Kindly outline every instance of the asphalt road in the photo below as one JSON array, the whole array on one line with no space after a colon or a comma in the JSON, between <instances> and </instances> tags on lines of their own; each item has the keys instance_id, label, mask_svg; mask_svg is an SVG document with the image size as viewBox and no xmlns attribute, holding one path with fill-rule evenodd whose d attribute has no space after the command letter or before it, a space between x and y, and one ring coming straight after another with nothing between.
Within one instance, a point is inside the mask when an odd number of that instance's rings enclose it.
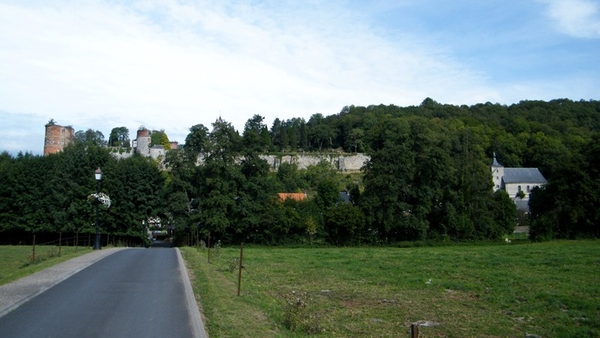
<instances>
[{"instance_id":1,"label":"asphalt road","mask_svg":"<svg viewBox=\"0 0 600 338\"><path fill-rule=\"evenodd\" d=\"M190 307L190 288L184 284L180 255L174 248L162 248L142 249L122 249L96 262L47 290L0 318L0 337L157 337L189 337L202 336L197 329L197 322L199 314Z\"/></svg>"}]
</instances>

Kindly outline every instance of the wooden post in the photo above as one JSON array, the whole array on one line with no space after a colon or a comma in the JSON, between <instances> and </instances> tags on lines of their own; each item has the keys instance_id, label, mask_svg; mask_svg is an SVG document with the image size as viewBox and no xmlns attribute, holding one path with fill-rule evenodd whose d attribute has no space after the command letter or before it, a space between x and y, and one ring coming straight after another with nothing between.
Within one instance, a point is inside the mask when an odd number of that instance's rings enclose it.
<instances>
[{"instance_id":1,"label":"wooden post","mask_svg":"<svg viewBox=\"0 0 600 338\"><path fill-rule=\"evenodd\" d=\"M210 234L208 234L207 239L207 248L208 262L210 265Z\"/></svg>"},{"instance_id":2,"label":"wooden post","mask_svg":"<svg viewBox=\"0 0 600 338\"><path fill-rule=\"evenodd\" d=\"M32 259L31 261L32 263L35 262L36 257L35 250L35 243L36 237L34 233L33 238L32 255Z\"/></svg>"},{"instance_id":3,"label":"wooden post","mask_svg":"<svg viewBox=\"0 0 600 338\"><path fill-rule=\"evenodd\" d=\"M58 255L61 256L62 240L62 232L63 231L59 232L59 250Z\"/></svg>"},{"instance_id":4,"label":"wooden post","mask_svg":"<svg viewBox=\"0 0 600 338\"><path fill-rule=\"evenodd\" d=\"M418 324L414 323L412 324L411 325L411 338L418 338L419 336L419 328Z\"/></svg>"},{"instance_id":5,"label":"wooden post","mask_svg":"<svg viewBox=\"0 0 600 338\"><path fill-rule=\"evenodd\" d=\"M240 296L241 286L242 271L243 253L243 241L240 246L240 255L239 264L238 281L238 285L237 296Z\"/></svg>"}]
</instances>

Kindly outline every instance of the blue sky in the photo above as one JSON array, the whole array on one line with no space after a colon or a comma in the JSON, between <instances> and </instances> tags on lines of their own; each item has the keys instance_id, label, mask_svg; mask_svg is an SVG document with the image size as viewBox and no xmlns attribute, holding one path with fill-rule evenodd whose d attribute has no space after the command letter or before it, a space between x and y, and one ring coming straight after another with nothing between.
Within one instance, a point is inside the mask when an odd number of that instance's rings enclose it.
<instances>
[{"instance_id":1,"label":"blue sky","mask_svg":"<svg viewBox=\"0 0 600 338\"><path fill-rule=\"evenodd\" d=\"M336 114L346 105L394 104L399 106L418 105L428 96L441 103L469 105L482 102L510 104L525 100L568 98L575 100L600 99L600 0L505 0L501 1L421 0L370 1L354 0L255 1L183 0L117 1L12 1L0 0L0 151L43 153L44 124L51 119L78 130L99 129L107 139L113 127L129 127L131 139L140 126L165 131L171 140L183 143L190 127L196 124L210 125L220 116L241 131L246 121L256 114L263 116L269 128L274 119L308 118L317 112L326 115Z\"/></svg>"}]
</instances>

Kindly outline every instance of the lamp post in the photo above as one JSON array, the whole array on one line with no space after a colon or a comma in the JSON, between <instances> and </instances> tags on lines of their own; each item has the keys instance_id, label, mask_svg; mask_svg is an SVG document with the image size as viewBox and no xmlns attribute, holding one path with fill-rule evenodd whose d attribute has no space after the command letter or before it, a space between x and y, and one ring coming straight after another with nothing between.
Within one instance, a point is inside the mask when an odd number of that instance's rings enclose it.
<instances>
[{"instance_id":1,"label":"lamp post","mask_svg":"<svg viewBox=\"0 0 600 338\"><path fill-rule=\"evenodd\" d=\"M146 241L147 233L145 225L145 220L142 220L141 224L142 228L141 231L142 247L146 247Z\"/></svg>"},{"instance_id":2,"label":"lamp post","mask_svg":"<svg viewBox=\"0 0 600 338\"><path fill-rule=\"evenodd\" d=\"M95 250L99 250L101 249L100 242L99 230L98 217L98 206L99 202L97 199L95 205L95 240L93 249ZM100 168L95 169L95 178L97 182L96 196L96 200L101 189L102 172Z\"/></svg>"}]
</instances>

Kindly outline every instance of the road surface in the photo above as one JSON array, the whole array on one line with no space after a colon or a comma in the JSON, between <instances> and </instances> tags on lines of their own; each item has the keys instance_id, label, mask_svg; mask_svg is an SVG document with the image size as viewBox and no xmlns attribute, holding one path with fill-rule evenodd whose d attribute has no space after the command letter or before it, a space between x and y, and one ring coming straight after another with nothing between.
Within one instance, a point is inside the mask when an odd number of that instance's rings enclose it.
<instances>
[{"instance_id":1,"label":"road surface","mask_svg":"<svg viewBox=\"0 0 600 338\"><path fill-rule=\"evenodd\" d=\"M203 337L204 331L195 305L189 284L184 279L187 275L178 251L172 248L159 248L145 249L137 248L121 250L98 261L40 294L0 318L0 337L158 337Z\"/></svg>"}]
</instances>

